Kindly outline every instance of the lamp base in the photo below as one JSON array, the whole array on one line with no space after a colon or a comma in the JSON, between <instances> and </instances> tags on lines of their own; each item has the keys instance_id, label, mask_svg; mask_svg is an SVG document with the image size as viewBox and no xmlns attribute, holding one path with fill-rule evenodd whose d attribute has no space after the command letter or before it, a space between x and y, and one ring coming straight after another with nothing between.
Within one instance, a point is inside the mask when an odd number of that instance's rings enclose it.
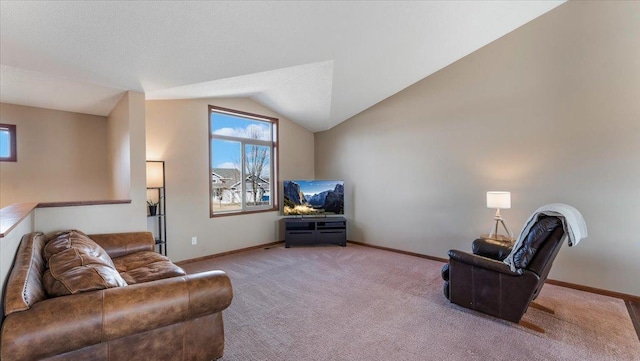
<instances>
[{"instance_id":1,"label":"lamp base","mask_svg":"<svg viewBox=\"0 0 640 361\"><path fill-rule=\"evenodd\" d=\"M508 237L508 240L513 241L513 234L511 230L507 224L504 220L499 214L494 217L495 223L492 227L489 233L489 238L494 238L503 237L498 235L498 229L500 223L504 229L507 233Z\"/></svg>"}]
</instances>

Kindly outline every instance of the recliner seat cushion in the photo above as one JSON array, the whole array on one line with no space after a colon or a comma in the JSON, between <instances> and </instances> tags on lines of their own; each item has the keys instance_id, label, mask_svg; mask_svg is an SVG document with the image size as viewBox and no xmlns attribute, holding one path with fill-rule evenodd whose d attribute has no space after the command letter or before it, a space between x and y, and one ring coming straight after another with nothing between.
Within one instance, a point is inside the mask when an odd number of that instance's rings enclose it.
<instances>
[{"instance_id":1,"label":"recliner seat cushion","mask_svg":"<svg viewBox=\"0 0 640 361\"><path fill-rule=\"evenodd\" d=\"M514 262L516 268L523 269L527 268L529 264L542 244L557 227L562 225L559 219L555 217L548 217L546 218L541 218L530 230L521 248L516 251L513 258Z\"/></svg>"},{"instance_id":2,"label":"recliner seat cushion","mask_svg":"<svg viewBox=\"0 0 640 361\"><path fill-rule=\"evenodd\" d=\"M107 253L97 244L82 232L75 230L56 233L48 242L43 251L47 269L43 273L44 286L48 295L54 297L107 288L126 286L126 281L121 277Z\"/></svg>"},{"instance_id":3,"label":"recliner seat cushion","mask_svg":"<svg viewBox=\"0 0 640 361\"><path fill-rule=\"evenodd\" d=\"M152 251L144 251L130 254L120 257L114 258L113 261L116 269L128 284L133 284L153 281L155 280L186 275L185 271L171 262L167 257Z\"/></svg>"}]
</instances>

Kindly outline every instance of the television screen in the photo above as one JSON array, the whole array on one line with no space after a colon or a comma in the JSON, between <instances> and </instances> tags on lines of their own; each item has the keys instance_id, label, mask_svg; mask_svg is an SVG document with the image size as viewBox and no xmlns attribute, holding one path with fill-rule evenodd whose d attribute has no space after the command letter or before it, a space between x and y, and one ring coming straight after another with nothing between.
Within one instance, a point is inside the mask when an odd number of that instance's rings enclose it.
<instances>
[{"instance_id":1,"label":"television screen","mask_svg":"<svg viewBox=\"0 0 640 361\"><path fill-rule=\"evenodd\" d=\"M344 182L335 180L288 180L283 182L284 205L283 210L283 215L298 215L303 216L344 214Z\"/></svg>"}]
</instances>

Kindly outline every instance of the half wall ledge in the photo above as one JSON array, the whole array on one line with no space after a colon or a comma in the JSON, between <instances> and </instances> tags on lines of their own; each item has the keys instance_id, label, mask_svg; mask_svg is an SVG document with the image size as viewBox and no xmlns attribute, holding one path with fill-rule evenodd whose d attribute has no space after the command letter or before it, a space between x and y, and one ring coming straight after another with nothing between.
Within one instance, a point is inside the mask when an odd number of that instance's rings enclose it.
<instances>
[{"instance_id":1,"label":"half wall ledge","mask_svg":"<svg viewBox=\"0 0 640 361\"><path fill-rule=\"evenodd\" d=\"M0 238L4 238L6 236L25 218L36 208L64 207L77 206L102 205L115 204L128 204L132 202L130 200L106 200L84 201L53 202L33 203L16 203L0 209Z\"/></svg>"},{"instance_id":2,"label":"half wall ledge","mask_svg":"<svg viewBox=\"0 0 640 361\"><path fill-rule=\"evenodd\" d=\"M108 200L86 201L79 201L57 202L47 202L39 203L36 208L64 207L75 206L101 205L116 204L127 204L132 203L130 199L126 200Z\"/></svg>"},{"instance_id":3,"label":"half wall ledge","mask_svg":"<svg viewBox=\"0 0 640 361\"><path fill-rule=\"evenodd\" d=\"M0 209L0 238L2 238L9 234L9 232L25 218L29 215L32 210L38 206L38 203L16 203Z\"/></svg>"}]
</instances>

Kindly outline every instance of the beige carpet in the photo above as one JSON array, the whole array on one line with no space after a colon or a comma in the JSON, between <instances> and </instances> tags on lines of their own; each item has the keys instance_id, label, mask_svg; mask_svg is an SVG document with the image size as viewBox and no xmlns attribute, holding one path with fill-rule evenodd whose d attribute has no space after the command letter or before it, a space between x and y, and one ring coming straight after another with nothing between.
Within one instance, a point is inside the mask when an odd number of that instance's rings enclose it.
<instances>
[{"instance_id":1,"label":"beige carpet","mask_svg":"<svg viewBox=\"0 0 640 361\"><path fill-rule=\"evenodd\" d=\"M230 307L223 312L226 339L224 361L283 360L507 360L640 360L640 345L623 300L621 300L546 284L537 302L556 311L555 316L532 308L523 318L546 329L543 334L451 304L442 296L441 263L416 257L350 244L346 247L303 247L286 249L282 246L245 252L183 265L187 272L221 268L230 276L234 290L234 298Z\"/></svg>"}]
</instances>

